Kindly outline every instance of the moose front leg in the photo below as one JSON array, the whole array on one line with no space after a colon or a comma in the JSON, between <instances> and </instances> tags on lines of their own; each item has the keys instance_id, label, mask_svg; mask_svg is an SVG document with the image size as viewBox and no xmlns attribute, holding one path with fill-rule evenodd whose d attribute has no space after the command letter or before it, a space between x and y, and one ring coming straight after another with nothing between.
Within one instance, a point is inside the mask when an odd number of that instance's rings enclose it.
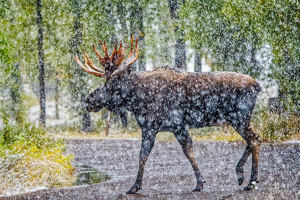
<instances>
[{"instance_id":1,"label":"moose front leg","mask_svg":"<svg viewBox=\"0 0 300 200\"><path fill-rule=\"evenodd\" d=\"M195 174L197 182L196 188L192 191L201 191L203 188L203 184L206 182L201 174L195 158L194 153L192 142L192 140L190 136L187 131L178 131L180 132L175 132L174 134L177 140L181 146L186 157L187 157L191 164Z\"/></svg>"},{"instance_id":2,"label":"moose front leg","mask_svg":"<svg viewBox=\"0 0 300 200\"><path fill-rule=\"evenodd\" d=\"M143 130L142 133L142 141L139 158L139 168L136 180L133 186L127 192L127 194L133 194L135 193L142 188L142 181L144 170L145 165L149 155L154 145L155 139L157 132L145 130Z\"/></svg>"}]
</instances>

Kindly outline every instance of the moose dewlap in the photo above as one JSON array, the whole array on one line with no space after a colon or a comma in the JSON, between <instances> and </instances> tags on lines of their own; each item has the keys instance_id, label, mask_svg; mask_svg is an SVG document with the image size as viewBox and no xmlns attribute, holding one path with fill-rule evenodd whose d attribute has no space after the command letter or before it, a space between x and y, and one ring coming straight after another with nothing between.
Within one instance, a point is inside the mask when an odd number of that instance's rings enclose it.
<instances>
[{"instance_id":1,"label":"moose dewlap","mask_svg":"<svg viewBox=\"0 0 300 200\"><path fill-rule=\"evenodd\" d=\"M155 138L158 132L163 131L173 132L177 140L182 147L184 153L190 162L194 171L197 183L194 191L199 191L203 189L203 185L205 181L199 170L194 154L191 138L188 133L188 128L197 128L225 124L231 125L243 138L247 143L245 151L236 167L238 183L240 186L244 180L243 169L245 162L252 153L252 168L250 182L244 189L247 190L254 188L257 182L258 174L259 146L261 142L259 137L253 130L250 125L250 120L253 109L255 105L257 95L261 88L259 84L252 78L246 75L230 72L218 72L198 73L184 72L177 69L166 66L160 67L152 71L132 72L130 66L137 60L139 52L136 39L135 45L132 37L130 52L125 60L126 45L123 49L121 42L118 49L117 44L109 57L106 43L101 43L105 55L102 58L94 46L94 50L104 70L96 67L87 54L83 53L85 61L83 65L77 56L74 58L80 67L87 72L96 76L106 78L105 84L97 89L88 96L84 103L87 110L96 112L100 110L104 107L120 116L125 125L126 123L126 110L134 113L137 121L142 130L142 142L139 159L139 168L136 180L127 193L136 193L142 186L142 180L145 164L154 144Z\"/></svg>"}]
</instances>

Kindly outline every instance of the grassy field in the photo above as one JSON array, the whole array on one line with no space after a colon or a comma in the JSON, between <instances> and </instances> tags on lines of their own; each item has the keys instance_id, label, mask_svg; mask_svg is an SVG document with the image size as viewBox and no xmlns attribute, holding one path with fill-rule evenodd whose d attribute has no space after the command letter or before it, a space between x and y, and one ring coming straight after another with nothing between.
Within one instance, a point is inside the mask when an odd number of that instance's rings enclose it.
<instances>
[{"instance_id":1,"label":"grassy field","mask_svg":"<svg viewBox=\"0 0 300 200\"><path fill-rule=\"evenodd\" d=\"M98 132L94 132L86 133L78 131L53 131L53 130L48 133L50 137L58 138L63 139L141 139L141 130L127 130L123 128L118 129L111 129L108 136L105 135L105 131L101 130ZM243 138L235 131L230 127L226 133L221 128L217 127L208 127L210 128L196 129L190 129L189 132L191 136L194 141L226 141L230 142L239 141L244 142ZM156 140L163 141L176 141L175 137L174 137L173 133L169 132L159 132L157 135ZM300 133L283 138L279 141L300 141ZM265 138L264 139L265 142L269 142L271 141ZM258 129L258 135L262 136Z\"/></svg>"}]
</instances>

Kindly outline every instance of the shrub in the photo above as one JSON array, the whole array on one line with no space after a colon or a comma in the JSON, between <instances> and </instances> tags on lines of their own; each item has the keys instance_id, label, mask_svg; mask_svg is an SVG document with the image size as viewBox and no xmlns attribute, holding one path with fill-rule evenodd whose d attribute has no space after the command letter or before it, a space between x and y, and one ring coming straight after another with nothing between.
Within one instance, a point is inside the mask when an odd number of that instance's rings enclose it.
<instances>
[{"instance_id":1,"label":"shrub","mask_svg":"<svg viewBox=\"0 0 300 200\"><path fill-rule=\"evenodd\" d=\"M41 187L66 186L74 183L75 179L73 175L74 170L71 164L72 156L68 156L64 155L64 147L61 140L54 140L47 137L45 131L29 124L25 124L21 126L10 125L4 120L4 129L0 131L0 194L12 194L26 191Z\"/></svg>"},{"instance_id":2,"label":"shrub","mask_svg":"<svg viewBox=\"0 0 300 200\"><path fill-rule=\"evenodd\" d=\"M263 138L266 141L275 141L287 139L290 136L299 134L300 126L300 119L299 117L292 114L288 114L276 113L271 112L267 109L264 109L257 111L255 115L255 119L253 120L254 126L253 126L257 131Z\"/></svg>"}]
</instances>

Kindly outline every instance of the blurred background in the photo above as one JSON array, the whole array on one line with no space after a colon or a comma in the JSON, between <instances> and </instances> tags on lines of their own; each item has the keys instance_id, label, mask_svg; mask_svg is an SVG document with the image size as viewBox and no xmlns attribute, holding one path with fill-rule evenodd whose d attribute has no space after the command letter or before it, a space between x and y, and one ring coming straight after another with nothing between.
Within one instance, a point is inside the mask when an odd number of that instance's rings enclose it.
<instances>
[{"instance_id":1,"label":"blurred background","mask_svg":"<svg viewBox=\"0 0 300 200\"><path fill-rule=\"evenodd\" d=\"M259 96L253 119L255 129L267 140L279 140L299 134L300 83L299 50L300 39L299 28L299 1L293 0L249 0L163 0L159 1L131 0L20 0L0 0L0 129L4 130L6 126L22 126L24 123L46 128L50 132L58 134L62 132L92 132L110 134L115 131L119 132L138 131L138 127L133 117L128 113L129 125L124 129L117 116L104 110L98 113L88 113L82 107L82 100L92 91L103 84L105 80L88 74L78 67L73 58L75 54L81 54L84 49L97 64L97 59L91 47L94 43L100 49L99 40L107 41L111 52L114 42L122 40L128 44L132 34L139 39L140 53L139 60L132 66L135 71L151 70L159 66L168 65L192 72L223 71L233 71L249 75L258 80L263 87L263 91ZM194 130L195 134L201 135L213 129ZM217 128L212 130L222 131Z\"/></svg>"}]
</instances>

